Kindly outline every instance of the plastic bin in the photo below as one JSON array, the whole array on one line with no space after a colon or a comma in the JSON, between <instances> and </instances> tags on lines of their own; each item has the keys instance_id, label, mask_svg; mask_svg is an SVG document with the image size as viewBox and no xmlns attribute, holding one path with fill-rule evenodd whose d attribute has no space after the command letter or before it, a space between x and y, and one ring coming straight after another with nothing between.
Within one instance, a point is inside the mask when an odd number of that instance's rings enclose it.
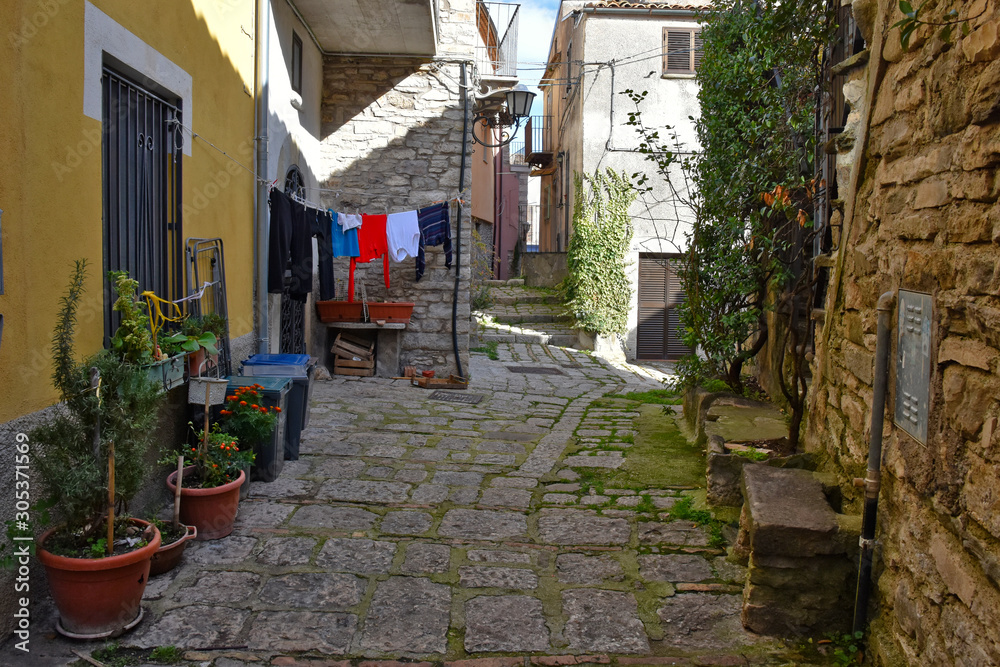
<instances>
[{"instance_id":1,"label":"plastic bin","mask_svg":"<svg viewBox=\"0 0 1000 667\"><path fill-rule=\"evenodd\" d=\"M281 408L275 428L269 441L258 444L255 450L256 456L251 472L253 479L266 482L274 481L279 475L284 465L285 434L287 427L288 399L291 387L291 379L283 377L251 376L233 376L229 377L228 391L232 392L237 388L258 384L262 386L262 390L264 405L269 408L276 406Z\"/></svg>"},{"instance_id":2,"label":"plastic bin","mask_svg":"<svg viewBox=\"0 0 1000 667\"><path fill-rule=\"evenodd\" d=\"M302 430L309 424L309 406L313 383L314 367L311 363L309 355L301 354L256 354L243 362L243 372L251 376L286 377L293 380L288 401L288 412L284 457L288 460L297 460L299 456L299 448Z\"/></svg>"}]
</instances>

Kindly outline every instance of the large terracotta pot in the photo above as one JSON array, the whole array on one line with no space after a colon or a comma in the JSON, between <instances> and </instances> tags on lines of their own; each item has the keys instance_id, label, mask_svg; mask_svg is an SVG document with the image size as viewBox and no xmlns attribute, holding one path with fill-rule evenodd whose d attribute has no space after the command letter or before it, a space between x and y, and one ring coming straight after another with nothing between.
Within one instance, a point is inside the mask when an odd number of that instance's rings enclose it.
<instances>
[{"instance_id":1,"label":"large terracotta pot","mask_svg":"<svg viewBox=\"0 0 1000 667\"><path fill-rule=\"evenodd\" d=\"M183 526L187 529L184 535L170 544L161 545L152 558L150 569L150 576L158 575L172 570L180 560L183 554L187 541L191 539L196 539L198 532L196 526Z\"/></svg>"},{"instance_id":2,"label":"large terracotta pot","mask_svg":"<svg viewBox=\"0 0 1000 667\"><path fill-rule=\"evenodd\" d=\"M57 631L67 636L80 639L97 639L116 635L135 626L142 617L140 602L148 579L151 558L161 544L159 530L145 547L128 553L97 559L64 557L47 552L44 547L46 540L60 528L54 528L43 533L38 542L38 557L45 568L50 590L60 615ZM145 527L149 523L133 518L132 523Z\"/></svg>"},{"instance_id":3,"label":"large terracotta pot","mask_svg":"<svg viewBox=\"0 0 1000 667\"><path fill-rule=\"evenodd\" d=\"M218 539L229 535L232 531L238 507L240 487L245 479L245 473L241 471L240 476L237 480L221 486L207 489L181 487L180 521L185 524L195 526L197 530L196 540L209 540ZM168 477L166 483L172 495L175 491L177 472L173 471ZM185 478L194 471L195 466L188 466L183 470Z\"/></svg>"}]
</instances>

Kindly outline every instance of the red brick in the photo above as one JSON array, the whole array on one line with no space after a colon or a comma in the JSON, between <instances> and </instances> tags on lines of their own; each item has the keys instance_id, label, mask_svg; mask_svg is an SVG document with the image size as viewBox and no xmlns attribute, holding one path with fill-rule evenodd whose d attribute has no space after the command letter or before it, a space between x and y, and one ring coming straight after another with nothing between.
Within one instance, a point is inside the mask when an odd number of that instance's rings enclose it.
<instances>
[{"instance_id":1,"label":"red brick","mask_svg":"<svg viewBox=\"0 0 1000 667\"><path fill-rule=\"evenodd\" d=\"M687 659L678 657L653 656L647 657L625 657L617 658L616 663L619 665L689 665L690 663Z\"/></svg>"},{"instance_id":2,"label":"red brick","mask_svg":"<svg viewBox=\"0 0 1000 667\"><path fill-rule=\"evenodd\" d=\"M495 657L493 658L467 659L454 661L445 663L445 667L517 667L524 664L524 658L512 657Z\"/></svg>"},{"instance_id":3,"label":"red brick","mask_svg":"<svg viewBox=\"0 0 1000 667\"><path fill-rule=\"evenodd\" d=\"M364 661L360 663L359 667L433 667L433 663L429 662L406 662L386 660L384 661Z\"/></svg>"}]
</instances>

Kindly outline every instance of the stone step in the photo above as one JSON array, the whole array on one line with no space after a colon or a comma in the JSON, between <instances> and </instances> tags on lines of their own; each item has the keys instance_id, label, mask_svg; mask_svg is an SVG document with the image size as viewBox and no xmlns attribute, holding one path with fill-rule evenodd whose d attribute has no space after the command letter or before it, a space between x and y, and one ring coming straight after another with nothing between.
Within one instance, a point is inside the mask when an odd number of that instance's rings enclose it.
<instances>
[{"instance_id":1,"label":"stone step","mask_svg":"<svg viewBox=\"0 0 1000 667\"><path fill-rule=\"evenodd\" d=\"M572 316L567 314L560 315L551 313L527 313L501 314L492 314L494 322L509 324L528 323L540 324L549 323L562 323L572 321Z\"/></svg>"},{"instance_id":2,"label":"stone step","mask_svg":"<svg viewBox=\"0 0 1000 667\"><path fill-rule=\"evenodd\" d=\"M500 343L519 343L544 344L562 347L574 347L579 340L575 334L551 334L542 332L520 333L492 330L485 330L478 334L479 346L491 340Z\"/></svg>"},{"instance_id":3,"label":"stone step","mask_svg":"<svg viewBox=\"0 0 1000 667\"><path fill-rule=\"evenodd\" d=\"M557 295L541 293L527 293L520 295L498 295L494 297L494 303L503 305L526 304L537 304L558 305L562 303L561 298Z\"/></svg>"}]
</instances>

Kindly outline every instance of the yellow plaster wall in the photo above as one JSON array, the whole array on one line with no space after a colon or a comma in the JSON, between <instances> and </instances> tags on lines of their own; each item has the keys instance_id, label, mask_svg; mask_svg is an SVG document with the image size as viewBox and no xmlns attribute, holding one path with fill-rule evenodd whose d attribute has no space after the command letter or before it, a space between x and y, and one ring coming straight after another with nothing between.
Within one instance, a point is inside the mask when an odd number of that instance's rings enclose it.
<instances>
[{"instance_id":1,"label":"yellow plaster wall","mask_svg":"<svg viewBox=\"0 0 1000 667\"><path fill-rule=\"evenodd\" d=\"M0 423L53 404L57 396L50 385L49 339L73 259L88 257L91 268L78 328L77 351L80 356L99 350L103 333L102 258L102 200L101 123L83 115L84 65L84 2L15 0L0 7L0 25L14 27L0 39L0 119L0 191L5 291L0 297L0 311L5 321L0 353ZM158 3L136 3L131 0L96 0L94 5L193 77L191 107L183 110L184 123L250 168L253 163L253 41L254 27L254 0L192 0ZM253 229L254 177L202 141L194 139L190 156L182 158L183 237L223 237L232 337L252 331Z\"/></svg>"}]
</instances>

